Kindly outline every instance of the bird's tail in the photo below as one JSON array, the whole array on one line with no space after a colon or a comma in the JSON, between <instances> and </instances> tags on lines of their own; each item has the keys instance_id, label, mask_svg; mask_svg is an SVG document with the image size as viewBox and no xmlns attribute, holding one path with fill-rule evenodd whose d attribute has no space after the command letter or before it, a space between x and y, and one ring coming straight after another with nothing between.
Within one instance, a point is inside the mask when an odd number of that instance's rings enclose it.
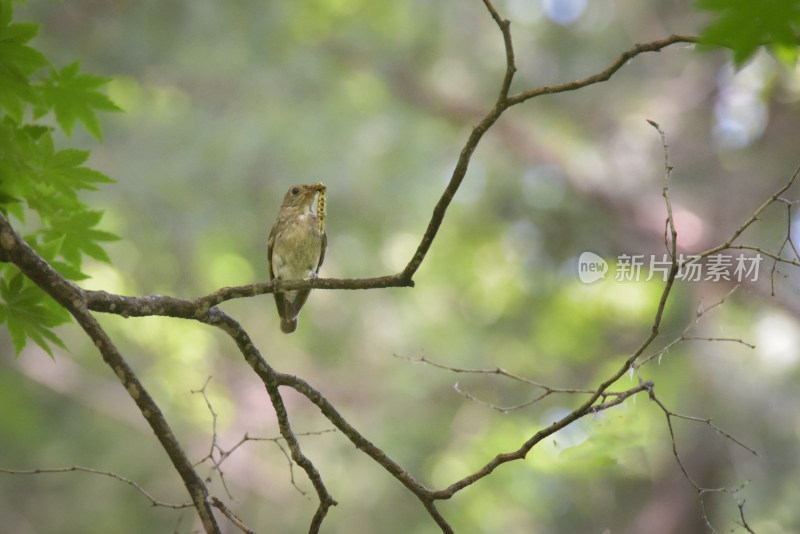
<instances>
[{"instance_id":1,"label":"bird's tail","mask_svg":"<svg viewBox=\"0 0 800 534\"><path fill-rule=\"evenodd\" d=\"M296 330L298 324L298 320L296 316L292 318L281 318L280 327L282 332L287 334L292 333Z\"/></svg>"}]
</instances>

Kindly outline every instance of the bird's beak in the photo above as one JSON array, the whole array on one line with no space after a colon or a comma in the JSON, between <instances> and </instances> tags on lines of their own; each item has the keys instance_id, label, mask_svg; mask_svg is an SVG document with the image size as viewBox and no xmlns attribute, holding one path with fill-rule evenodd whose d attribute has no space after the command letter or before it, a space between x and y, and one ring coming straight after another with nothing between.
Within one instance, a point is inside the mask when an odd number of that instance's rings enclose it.
<instances>
[{"instance_id":1,"label":"bird's beak","mask_svg":"<svg viewBox=\"0 0 800 534\"><path fill-rule=\"evenodd\" d=\"M316 183L312 185L317 192L323 193L326 191L327 187L323 184L319 182Z\"/></svg>"}]
</instances>

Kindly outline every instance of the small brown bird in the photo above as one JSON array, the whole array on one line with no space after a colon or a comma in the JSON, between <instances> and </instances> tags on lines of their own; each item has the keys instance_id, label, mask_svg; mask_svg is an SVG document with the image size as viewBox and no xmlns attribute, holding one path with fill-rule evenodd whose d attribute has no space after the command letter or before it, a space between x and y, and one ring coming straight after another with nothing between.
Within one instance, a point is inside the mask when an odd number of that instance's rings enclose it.
<instances>
[{"instance_id":1,"label":"small brown bird","mask_svg":"<svg viewBox=\"0 0 800 534\"><path fill-rule=\"evenodd\" d=\"M320 183L306 185L297 185L290 188L282 201L277 220L271 230L268 242L268 258L271 279L284 280L311 279L316 278L325 256L327 238L324 228L324 201L326 186ZM311 290L278 291L273 293L281 321L280 328L285 333L293 333L297 327L299 313Z\"/></svg>"}]
</instances>

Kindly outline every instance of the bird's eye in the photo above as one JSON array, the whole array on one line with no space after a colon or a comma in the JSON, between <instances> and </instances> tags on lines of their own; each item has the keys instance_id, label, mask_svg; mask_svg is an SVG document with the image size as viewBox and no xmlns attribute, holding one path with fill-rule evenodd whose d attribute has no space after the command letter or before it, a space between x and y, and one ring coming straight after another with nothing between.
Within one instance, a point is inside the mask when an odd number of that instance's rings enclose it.
<instances>
[{"instance_id":1,"label":"bird's eye","mask_svg":"<svg viewBox=\"0 0 800 534\"><path fill-rule=\"evenodd\" d=\"M300 191L298 187L295 187L291 189L291 193L294 195L295 195L299 194L299 190Z\"/></svg>"}]
</instances>

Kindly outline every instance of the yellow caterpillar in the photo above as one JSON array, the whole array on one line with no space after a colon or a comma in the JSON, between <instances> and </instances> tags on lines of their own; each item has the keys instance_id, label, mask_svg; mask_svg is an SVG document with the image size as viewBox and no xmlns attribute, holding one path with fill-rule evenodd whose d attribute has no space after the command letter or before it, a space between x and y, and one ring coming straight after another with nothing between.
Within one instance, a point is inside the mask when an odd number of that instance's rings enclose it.
<instances>
[{"instance_id":1,"label":"yellow caterpillar","mask_svg":"<svg viewBox=\"0 0 800 534\"><path fill-rule=\"evenodd\" d=\"M326 189L324 185L318 196L317 207L317 211L319 223L319 231L322 232L324 231L326 211L325 210L325 203Z\"/></svg>"}]
</instances>

